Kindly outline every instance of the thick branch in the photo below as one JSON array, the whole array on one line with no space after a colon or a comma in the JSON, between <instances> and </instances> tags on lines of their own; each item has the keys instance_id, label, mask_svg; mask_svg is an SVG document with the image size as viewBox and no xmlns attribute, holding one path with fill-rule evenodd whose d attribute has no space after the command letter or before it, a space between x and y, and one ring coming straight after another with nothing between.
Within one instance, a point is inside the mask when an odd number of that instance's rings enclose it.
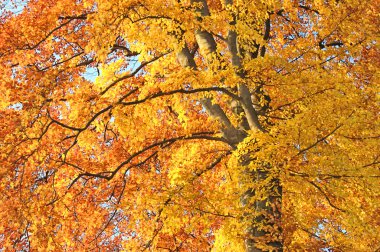
<instances>
[{"instance_id":1,"label":"thick branch","mask_svg":"<svg viewBox=\"0 0 380 252\"><path fill-rule=\"evenodd\" d=\"M211 99L209 98L205 98L201 100L202 105L204 106L210 116L217 118L225 127L229 128L233 127L233 126L228 118L224 112L218 104L212 104Z\"/></svg>"},{"instance_id":2,"label":"thick branch","mask_svg":"<svg viewBox=\"0 0 380 252\"><path fill-rule=\"evenodd\" d=\"M253 106L250 92L247 86L243 84L239 84L239 95L242 99L242 105L244 112L245 112L248 123L251 129L255 129L257 130L264 131L258 119L258 116L256 111Z\"/></svg>"},{"instance_id":3,"label":"thick branch","mask_svg":"<svg viewBox=\"0 0 380 252\"><path fill-rule=\"evenodd\" d=\"M206 56L207 60L210 61L211 59L212 54L216 51L217 45L211 33L208 32L203 30L199 29L195 31L195 37L199 47L202 53L203 52ZM207 4L206 0L192 0L191 3L202 4L202 7L197 8L196 11L201 14L202 17L210 15Z\"/></svg>"},{"instance_id":4,"label":"thick branch","mask_svg":"<svg viewBox=\"0 0 380 252\"><path fill-rule=\"evenodd\" d=\"M213 37L209 32L200 30L197 30L195 33L195 37L199 47L202 53L203 52L206 56L209 62L211 59L212 54L216 51L217 46L215 41Z\"/></svg>"},{"instance_id":5,"label":"thick branch","mask_svg":"<svg viewBox=\"0 0 380 252\"><path fill-rule=\"evenodd\" d=\"M263 36L264 41L265 41L269 40L271 24L270 23L270 17L268 17L265 22L265 29L264 38ZM262 57L266 56L265 55L266 50L265 45L263 45L260 50L260 56Z\"/></svg>"},{"instance_id":6,"label":"thick branch","mask_svg":"<svg viewBox=\"0 0 380 252\"><path fill-rule=\"evenodd\" d=\"M201 100L201 102L204 107L209 115L214 118L218 120L219 122L223 124L224 128L222 129L223 135L223 137L227 139L230 144L231 145L235 145L243 140L245 136L245 134L234 127L222 109L218 104L212 104L211 99L209 98L205 98Z\"/></svg>"},{"instance_id":7,"label":"thick branch","mask_svg":"<svg viewBox=\"0 0 380 252\"><path fill-rule=\"evenodd\" d=\"M179 53L177 53L177 59L181 66L185 68L188 67L189 67L194 70L196 69L196 64L194 60L194 56L191 53L186 45L186 43Z\"/></svg>"},{"instance_id":8,"label":"thick branch","mask_svg":"<svg viewBox=\"0 0 380 252\"><path fill-rule=\"evenodd\" d=\"M229 30L228 32L227 41L228 47L231 54L232 60L232 64L239 69L241 68L241 59L239 55L238 48L237 36L237 32L232 30ZM231 22L231 25L235 25L236 23L236 17L234 14L233 18L235 19ZM225 1L228 2L233 2L231 1Z\"/></svg>"}]
</instances>

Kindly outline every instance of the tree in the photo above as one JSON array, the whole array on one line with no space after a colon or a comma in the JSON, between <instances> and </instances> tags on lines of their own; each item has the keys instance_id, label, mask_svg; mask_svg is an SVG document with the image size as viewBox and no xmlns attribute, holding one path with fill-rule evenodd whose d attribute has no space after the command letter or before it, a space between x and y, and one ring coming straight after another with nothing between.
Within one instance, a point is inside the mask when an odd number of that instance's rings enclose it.
<instances>
[{"instance_id":1,"label":"tree","mask_svg":"<svg viewBox=\"0 0 380 252\"><path fill-rule=\"evenodd\" d=\"M328 1L150 0L31 0L24 3L7 1L2 5L0 37L1 105L0 236L0 248L7 250L114 251L271 251L375 251L380 248L380 179L379 71L379 1Z\"/></svg>"}]
</instances>

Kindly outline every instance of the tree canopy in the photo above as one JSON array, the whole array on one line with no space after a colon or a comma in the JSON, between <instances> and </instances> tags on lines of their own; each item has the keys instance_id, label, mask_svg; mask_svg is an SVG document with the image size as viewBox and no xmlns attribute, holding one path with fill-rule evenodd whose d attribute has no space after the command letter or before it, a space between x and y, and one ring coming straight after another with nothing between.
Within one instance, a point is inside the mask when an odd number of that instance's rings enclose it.
<instances>
[{"instance_id":1,"label":"tree canopy","mask_svg":"<svg viewBox=\"0 0 380 252\"><path fill-rule=\"evenodd\" d=\"M378 251L380 247L380 180L379 39L379 1L339 0L279 0L258 1L226 0L9 0L0 2L0 248L6 251L247 251Z\"/></svg>"}]
</instances>

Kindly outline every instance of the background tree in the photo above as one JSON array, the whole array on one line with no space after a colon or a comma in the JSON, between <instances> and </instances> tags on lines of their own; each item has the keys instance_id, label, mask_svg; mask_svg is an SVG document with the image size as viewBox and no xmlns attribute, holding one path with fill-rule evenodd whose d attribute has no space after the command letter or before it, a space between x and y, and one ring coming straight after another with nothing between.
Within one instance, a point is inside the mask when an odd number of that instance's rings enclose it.
<instances>
[{"instance_id":1,"label":"background tree","mask_svg":"<svg viewBox=\"0 0 380 252\"><path fill-rule=\"evenodd\" d=\"M143 1L131 0L31 0L26 2L2 1L0 22L1 124L0 209L0 247L6 250L30 250L75 251L79 250L226 251L249 251L288 250L375 251L380 249L379 92L378 1L326 1L150 0Z\"/></svg>"}]
</instances>

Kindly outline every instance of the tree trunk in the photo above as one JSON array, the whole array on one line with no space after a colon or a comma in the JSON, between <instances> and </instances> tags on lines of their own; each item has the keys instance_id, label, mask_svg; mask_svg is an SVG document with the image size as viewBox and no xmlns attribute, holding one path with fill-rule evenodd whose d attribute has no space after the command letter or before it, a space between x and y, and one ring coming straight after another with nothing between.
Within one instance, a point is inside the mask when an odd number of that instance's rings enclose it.
<instances>
[{"instance_id":1,"label":"tree trunk","mask_svg":"<svg viewBox=\"0 0 380 252\"><path fill-rule=\"evenodd\" d=\"M278 251L283 251L283 245L281 239L281 227L280 229L282 191L278 178L271 187L263 188L269 197L265 200L250 202L255 193L253 189L249 190L241 197L241 201L247 210L247 218L252 224L246 231L245 246L247 252ZM231 146L236 147L247 135L246 130L251 130L265 132L258 118L258 113L255 108L252 101L252 95L255 100L260 100L262 93L256 92L252 94L247 86L243 82L238 85L238 93L239 99L231 103L231 110L239 114L243 111L244 117L239 128L235 128L232 124L222 109L218 104L212 104L210 98L205 98L201 102L209 115L219 121L224 126L221 130L225 139L229 142ZM216 55L216 43L212 34L203 30L197 30L195 33L197 43L201 52L210 64ZM237 39L238 35L235 31L229 31L227 41L230 52L232 56L231 60L234 67L236 67L236 74L243 80L246 76L241 70L241 55L238 54L239 48ZM177 56L178 60L182 67L189 67L195 70L197 69L193 56L185 44ZM258 184L267 179L267 173L263 171L250 172L247 168L246 173ZM192 0L192 3L202 3L202 7L196 10L203 16L209 15L209 12L206 0ZM277 232L273 233L273 230L264 230L259 227L264 225L278 227ZM268 21L267 21L264 39L268 39L269 29ZM242 161L243 166L248 166L250 162L254 162L247 157L245 161ZM258 53L251 53L254 55L263 57L265 53L265 49ZM257 217L252 217L249 213L253 209L257 213ZM231 5L233 0L225 0L225 5ZM263 244L272 248L270 249L261 248ZM260 48L253 48L258 51ZM236 19L231 22L236 23Z\"/></svg>"}]
</instances>

